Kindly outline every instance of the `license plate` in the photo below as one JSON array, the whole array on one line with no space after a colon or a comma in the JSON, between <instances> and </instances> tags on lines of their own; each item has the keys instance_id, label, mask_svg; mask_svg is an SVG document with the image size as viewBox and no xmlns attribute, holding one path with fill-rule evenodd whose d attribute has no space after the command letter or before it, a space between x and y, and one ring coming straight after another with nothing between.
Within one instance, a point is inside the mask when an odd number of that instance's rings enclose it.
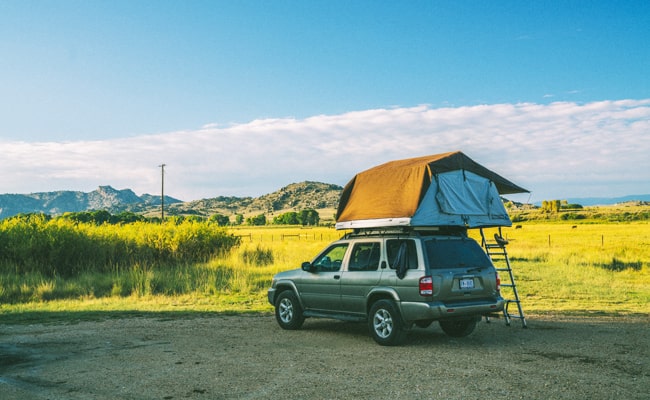
<instances>
[{"instance_id":1,"label":"license plate","mask_svg":"<svg viewBox=\"0 0 650 400\"><path fill-rule=\"evenodd\" d=\"M460 289L473 289L474 287L474 282L473 278L462 278L464 279L460 279Z\"/></svg>"}]
</instances>

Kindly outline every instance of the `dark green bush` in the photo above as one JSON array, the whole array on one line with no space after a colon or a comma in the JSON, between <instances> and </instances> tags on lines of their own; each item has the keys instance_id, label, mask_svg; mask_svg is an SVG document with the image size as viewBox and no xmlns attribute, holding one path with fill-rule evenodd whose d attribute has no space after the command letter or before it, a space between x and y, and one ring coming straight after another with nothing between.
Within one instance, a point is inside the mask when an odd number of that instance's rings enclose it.
<instances>
[{"instance_id":1,"label":"dark green bush","mask_svg":"<svg viewBox=\"0 0 650 400\"><path fill-rule=\"evenodd\" d=\"M582 214L574 213L568 212L570 213L565 213L561 214L560 219L563 220L579 220L584 219L587 217L586 216Z\"/></svg>"}]
</instances>

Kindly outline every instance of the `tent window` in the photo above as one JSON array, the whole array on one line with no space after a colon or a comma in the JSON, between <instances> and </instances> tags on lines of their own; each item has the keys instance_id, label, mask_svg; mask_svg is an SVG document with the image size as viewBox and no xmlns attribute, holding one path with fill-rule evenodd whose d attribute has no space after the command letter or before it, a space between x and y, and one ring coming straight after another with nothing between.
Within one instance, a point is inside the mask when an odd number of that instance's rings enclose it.
<instances>
[{"instance_id":1,"label":"tent window","mask_svg":"<svg viewBox=\"0 0 650 400\"><path fill-rule=\"evenodd\" d=\"M436 199L441 209L444 213L456 215L490 215L490 206L491 200L490 185L490 181L476 175L470 173L466 174L464 170L462 171L454 171L439 175L437 181L439 185Z\"/></svg>"}]
</instances>

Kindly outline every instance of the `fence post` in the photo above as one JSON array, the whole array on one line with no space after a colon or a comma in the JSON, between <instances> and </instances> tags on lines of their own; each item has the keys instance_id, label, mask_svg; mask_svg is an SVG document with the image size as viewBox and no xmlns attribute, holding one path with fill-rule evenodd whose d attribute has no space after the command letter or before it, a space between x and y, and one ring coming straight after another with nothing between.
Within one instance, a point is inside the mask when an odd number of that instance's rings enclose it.
<instances>
[{"instance_id":1,"label":"fence post","mask_svg":"<svg viewBox=\"0 0 650 400\"><path fill-rule=\"evenodd\" d=\"M549 233L548 238L548 244L550 248L551 246L551 236Z\"/></svg>"}]
</instances>

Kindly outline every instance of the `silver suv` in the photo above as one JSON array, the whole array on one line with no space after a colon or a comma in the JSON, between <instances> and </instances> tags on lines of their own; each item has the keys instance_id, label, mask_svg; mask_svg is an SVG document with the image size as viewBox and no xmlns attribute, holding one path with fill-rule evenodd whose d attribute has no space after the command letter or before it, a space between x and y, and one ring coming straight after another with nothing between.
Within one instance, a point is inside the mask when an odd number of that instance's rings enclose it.
<instances>
[{"instance_id":1,"label":"silver suv","mask_svg":"<svg viewBox=\"0 0 650 400\"><path fill-rule=\"evenodd\" d=\"M466 235L466 230L443 232L439 231L417 231L389 232L367 231L349 234L328 246L310 262L303 263L301 269L282 272L274 276L267 300L275 307L276 320L283 329L300 329L306 317L317 317L356 321L367 321L374 340L381 345L396 345L402 342L406 333L412 326L426 327L438 320L443 331L449 336L462 337L470 334L483 316L503 311L504 300L500 295L500 279L491 261L478 243Z\"/></svg>"}]
</instances>

